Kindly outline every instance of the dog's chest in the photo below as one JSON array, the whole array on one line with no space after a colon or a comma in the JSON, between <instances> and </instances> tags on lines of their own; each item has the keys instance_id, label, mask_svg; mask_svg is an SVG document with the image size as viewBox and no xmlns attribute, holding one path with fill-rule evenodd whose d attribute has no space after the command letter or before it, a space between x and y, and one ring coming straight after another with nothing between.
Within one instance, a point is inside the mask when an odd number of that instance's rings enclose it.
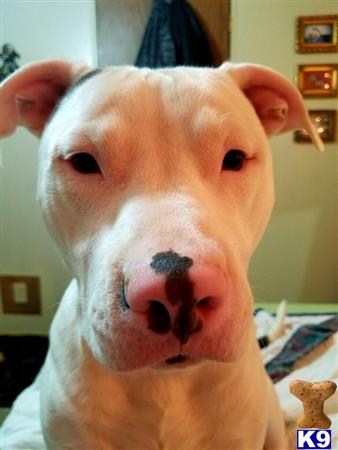
<instances>
[{"instance_id":1,"label":"dog's chest","mask_svg":"<svg viewBox=\"0 0 338 450\"><path fill-rule=\"evenodd\" d=\"M224 448L225 442L233 442L233 448L241 449L243 442L243 427L238 425L238 418L243 412L246 401L231 400L231 393L220 379L215 378L215 373L204 373L204 378L190 376L183 380L174 376L165 376L160 378L146 371L141 377L122 377L116 382L108 384L99 378L86 392L86 401L87 407L76 405L80 400L75 398L75 406L79 414L75 421L73 416L70 422L69 437L76 440L71 448L92 448L106 450L126 449L149 450L204 450L208 449L212 450ZM79 434L75 437L74 430L78 430Z\"/></svg>"},{"instance_id":2,"label":"dog's chest","mask_svg":"<svg viewBox=\"0 0 338 450\"><path fill-rule=\"evenodd\" d=\"M208 448L206 439L210 441L210 428L214 428L215 414L211 399L203 385L199 391L173 377L165 377L161 380L146 371L142 377L119 377L119 381L112 383L103 383L99 380L97 389L93 386L88 392L88 402L90 409L82 409L83 421L90 423L84 441L86 446L90 440L96 448L111 449L156 449L166 450L179 449Z\"/></svg>"},{"instance_id":3,"label":"dog's chest","mask_svg":"<svg viewBox=\"0 0 338 450\"><path fill-rule=\"evenodd\" d=\"M99 418L96 423L97 431L96 436L100 436L103 449L152 449L156 450L189 449L201 449L214 448L222 432L214 423L220 418L215 416L211 408L206 405L202 407L192 401L183 400L179 395L170 402L163 398L159 399L149 398L149 401L143 399L141 406L138 400L120 406L118 411L115 407L108 424L105 419Z\"/></svg>"},{"instance_id":4,"label":"dog's chest","mask_svg":"<svg viewBox=\"0 0 338 450\"><path fill-rule=\"evenodd\" d=\"M196 449L218 448L214 444L225 438L224 433L225 416L215 415L215 409L210 405L180 397L178 392L177 397L169 401L163 398L151 398L147 401L143 398L140 405L140 397L123 404L117 404L108 411L103 408L97 410L91 425L92 435L84 440L86 446L91 440L94 447L107 450L124 449L147 449L151 450Z\"/></svg>"}]
</instances>

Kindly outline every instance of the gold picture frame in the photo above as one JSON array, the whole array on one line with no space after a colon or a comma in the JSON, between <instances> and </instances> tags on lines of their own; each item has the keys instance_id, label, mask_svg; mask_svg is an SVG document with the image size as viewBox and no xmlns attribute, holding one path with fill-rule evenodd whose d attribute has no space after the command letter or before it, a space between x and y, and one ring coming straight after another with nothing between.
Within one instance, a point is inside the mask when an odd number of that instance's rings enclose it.
<instances>
[{"instance_id":1,"label":"gold picture frame","mask_svg":"<svg viewBox=\"0 0 338 450\"><path fill-rule=\"evenodd\" d=\"M338 64L315 64L313 65L298 65L297 82L298 88L304 97L335 97L337 94L337 80Z\"/></svg>"},{"instance_id":2,"label":"gold picture frame","mask_svg":"<svg viewBox=\"0 0 338 450\"><path fill-rule=\"evenodd\" d=\"M336 130L337 114L335 110L310 110L309 113L312 122L316 128L323 142L336 142ZM297 130L294 135L295 142L310 142L310 139L307 133L303 130Z\"/></svg>"},{"instance_id":3,"label":"gold picture frame","mask_svg":"<svg viewBox=\"0 0 338 450\"><path fill-rule=\"evenodd\" d=\"M297 36L296 49L298 53L329 52L338 52L338 15L323 15L321 16L301 16L297 18Z\"/></svg>"}]
</instances>

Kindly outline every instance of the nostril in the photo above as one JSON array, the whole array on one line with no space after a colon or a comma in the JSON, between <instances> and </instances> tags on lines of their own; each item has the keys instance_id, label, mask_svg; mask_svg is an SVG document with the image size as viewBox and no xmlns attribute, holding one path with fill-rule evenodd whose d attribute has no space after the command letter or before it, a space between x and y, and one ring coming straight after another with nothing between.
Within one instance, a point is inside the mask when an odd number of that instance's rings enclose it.
<instances>
[{"instance_id":1,"label":"nostril","mask_svg":"<svg viewBox=\"0 0 338 450\"><path fill-rule=\"evenodd\" d=\"M120 305L123 311L125 311L130 308L130 307L126 299L125 292L125 283L123 279L120 285L118 298Z\"/></svg>"},{"instance_id":2,"label":"nostril","mask_svg":"<svg viewBox=\"0 0 338 450\"><path fill-rule=\"evenodd\" d=\"M197 308L203 309L207 307L209 307L209 302L208 297L204 298L202 300L198 301L196 307L197 305Z\"/></svg>"},{"instance_id":3,"label":"nostril","mask_svg":"<svg viewBox=\"0 0 338 450\"><path fill-rule=\"evenodd\" d=\"M171 327L171 321L169 313L165 306L160 302L152 299L149 303L149 308L147 312L148 328L156 333L160 334L164 334L170 331Z\"/></svg>"},{"instance_id":4,"label":"nostril","mask_svg":"<svg viewBox=\"0 0 338 450\"><path fill-rule=\"evenodd\" d=\"M197 302L196 307L198 309L202 310L206 310L214 308L214 304L213 306L214 301L213 301L212 297L206 297Z\"/></svg>"}]
</instances>

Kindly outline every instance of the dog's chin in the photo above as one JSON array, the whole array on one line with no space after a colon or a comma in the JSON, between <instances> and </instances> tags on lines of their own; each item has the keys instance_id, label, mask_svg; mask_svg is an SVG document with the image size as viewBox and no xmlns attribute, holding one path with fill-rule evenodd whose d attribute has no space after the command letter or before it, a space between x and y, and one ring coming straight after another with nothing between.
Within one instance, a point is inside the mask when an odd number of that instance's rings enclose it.
<instances>
[{"instance_id":1,"label":"dog's chin","mask_svg":"<svg viewBox=\"0 0 338 450\"><path fill-rule=\"evenodd\" d=\"M130 371L148 368L162 370L182 369L195 366L206 361L224 363L232 363L239 359L245 351L247 341L245 332L240 338L231 336L225 337L221 335L217 337L213 336L204 339L202 344L200 340L192 338L182 347L174 336L169 336L160 342L155 339L149 339L146 342L137 336L131 339L131 334L120 337L117 333L113 336L108 336L102 333L92 333L86 341L92 355L100 365L111 371Z\"/></svg>"},{"instance_id":2,"label":"dog's chin","mask_svg":"<svg viewBox=\"0 0 338 450\"><path fill-rule=\"evenodd\" d=\"M179 353L179 354L171 356L163 360L157 361L149 366L150 368L158 370L163 370L182 369L194 366L204 361L204 358L199 358L195 356L184 353Z\"/></svg>"},{"instance_id":3,"label":"dog's chin","mask_svg":"<svg viewBox=\"0 0 338 450\"><path fill-rule=\"evenodd\" d=\"M219 349L202 349L197 350L193 348L173 349L158 349L153 348L152 351L136 352L125 352L125 349L120 348L120 352L113 353L104 346L102 347L89 345L90 350L95 360L102 366L110 371L117 372L132 371L145 369L162 370L166 371L175 370L181 370L199 365L206 362L219 363L232 363L239 359L243 353L243 348L237 346L231 349L229 347L220 352Z\"/></svg>"},{"instance_id":4,"label":"dog's chin","mask_svg":"<svg viewBox=\"0 0 338 450\"><path fill-rule=\"evenodd\" d=\"M135 371L145 369L149 369L165 371L176 370L181 370L193 367L206 362L228 363L236 361L240 356L237 352L219 355L189 353L183 351L180 353L163 354L163 353L148 355L134 355L133 358L121 356L120 358L107 358L107 353L103 359L102 357L97 358L98 355L94 355L95 359L108 370L120 372L129 371Z\"/></svg>"},{"instance_id":5,"label":"dog's chin","mask_svg":"<svg viewBox=\"0 0 338 450\"><path fill-rule=\"evenodd\" d=\"M179 369L177 370L188 368L199 365L199 364L208 362L217 363L232 363L240 358L240 354L237 352L230 353L218 355L205 354L183 353L176 354L148 365L149 368L160 370L168 370Z\"/></svg>"},{"instance_id":6,"label":"dog's chin","mask_svg":"<svg viewBox=\"0 0 338 450\"><path fill-rule=\"evenodd\" d=\"M138 361L135 365L135 362L131 364L121 364L117 366L115 363L111 364L107 368L113 371L123 372L124 371L128 372L133 371L148 369L156 370L160 371L181 370L194 367L209 360L209 361L220 362L220 360L212 359L201 358L186 354L177 354L164 359L144 362Z\"/></svg>"}]
</instances>

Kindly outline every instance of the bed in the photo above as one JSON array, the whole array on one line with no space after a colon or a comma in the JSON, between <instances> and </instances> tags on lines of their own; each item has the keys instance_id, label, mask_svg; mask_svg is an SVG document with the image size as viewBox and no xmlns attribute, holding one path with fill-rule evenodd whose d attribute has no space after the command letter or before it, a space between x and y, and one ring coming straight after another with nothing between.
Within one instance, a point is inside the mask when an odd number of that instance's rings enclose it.
<instances>
[{"instance_id":1,"label":"bed","mask_svg":"<svg viewBox=\"0 0 338 450\"><path fill-rule=\"evenodd\" d=\"M312 382L326 380L333 380L338 386L338 310L337 305L291 305L286 306L288 313L285 318L283 333L269 345L261 349L262 357L267 370L273 381L279 398L288 432L290 448L295 448L295 438L296 420L302 413L303 408L301 402L289 392L289 383L293 380L299 379ZM255 318L257 337L264 336L275 326L276 316L271 312L276 310L276 305L263 305L256 310ZM332 422L331 428L332 432L332 448L338 448L338 390L325 403L324 411L330 418Z\"/></svg>"}]
</instances>

